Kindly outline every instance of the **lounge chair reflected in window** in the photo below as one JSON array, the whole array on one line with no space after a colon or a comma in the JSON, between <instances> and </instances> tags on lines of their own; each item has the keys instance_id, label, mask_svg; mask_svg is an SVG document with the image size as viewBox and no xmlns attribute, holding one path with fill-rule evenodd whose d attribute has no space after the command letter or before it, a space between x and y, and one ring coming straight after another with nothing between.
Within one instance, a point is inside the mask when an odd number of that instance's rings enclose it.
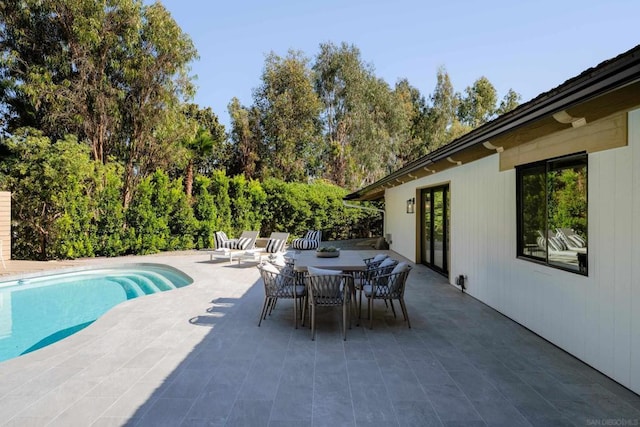
<instances>
[{"instance_id":1,"label":"lounge chair reflected in window","mask_svg":"<svg viewBox=\"0 0 640 427\"><path fill-rule=\"evenodd\" d=\"M588 276L586 233L588 229L587 191L588 175L588 153L577 153L570 155L544 160L516 167L517 233L517 257L539 263Z\"/></svg>"}]
</instances>

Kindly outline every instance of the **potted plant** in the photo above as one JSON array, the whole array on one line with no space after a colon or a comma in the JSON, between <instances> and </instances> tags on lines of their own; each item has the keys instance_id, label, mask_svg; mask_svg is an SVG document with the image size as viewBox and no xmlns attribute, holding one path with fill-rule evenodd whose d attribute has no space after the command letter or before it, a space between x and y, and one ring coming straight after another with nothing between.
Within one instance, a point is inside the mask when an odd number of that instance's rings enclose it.
<instances>
[{"instance_id":1,"label":"potted plant","mask_svg":"<svg viewBox=\"0 0 640 427\"><path fill-rule=\"evenodd\" d=\"M319 257L324 258L339 257L340 253L340 249L336 247L332 246L327 246L325 247L319 247L316 251L316 256Z\"/></svg>"}]
</instances>

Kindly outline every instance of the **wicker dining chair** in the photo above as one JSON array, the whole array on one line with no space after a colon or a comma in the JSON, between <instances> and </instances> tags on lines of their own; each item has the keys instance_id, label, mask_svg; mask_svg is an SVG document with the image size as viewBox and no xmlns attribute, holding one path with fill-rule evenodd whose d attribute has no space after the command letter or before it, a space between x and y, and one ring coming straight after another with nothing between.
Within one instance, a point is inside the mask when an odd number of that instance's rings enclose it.
<instances>
[{"instance_id":1,"label":"wicker dining chair","mask_svg":"<svg viewBox=\"0 0 640 427\"><path fill-rule=\"evenodd\" d=\"M275 265L268 263L258 265L258 269L262 278L265 289L265 298L260 316L258 326L260 326L262 320L266 318L267 313L271 313L278 299L293 299L294 318L295 328L298 329L298 305L300 305L302 316L302 325L304 325L304 320L307 294L305 286L296 284L295 277L292 270L287 268L279 269Z\"/></svg>"},{"instance_id":2,"label":"wicker dining chair","mask_svg":"<svg viewBox=\"0 0 640 427\"><path fill-rule=\"evenodd\" d=\"M398 263L398 261L389 257L386 257L381 260L368 262L366 270L365 270L360 273L360 280L355 283L356 289L358 292L358 319L361 319L362 305L362 297L364 286L369 285L379 276L389 274L395 267ZM388 303L385 299L385 305Z\"/></svg>"},{"instance_id":3,"label":"wicker dining chair","mask_svg":"<svg viewBox=\"0 0 640 427\"><path fill-rule=\"evenodd\" d=\"M393 306L393 299L398 300L401 307L404 318L409 328L411 328L410 322L404 298L404 293L407 279L412 267L406 263L403 262L396 265L391 273L377 275L368 283L364 285L362 291L367 299L368 304L369 328L372 329L373 323L373 306L374 300L379 299L389 301L395 318L396 316L395 310Z\"/></svg>"},{"instance_id":4,"label":"wicker dining chair","mask_svg":"<svg viewBox=\"0 0 640 427\"><path fill-rule=\"evenodd\" d=\"M306 278L307 282L308 298L310 307L311 327L311 339L315 341L316 321L316 311L317 307L327 307L331 306L338 307L342 306L343 314L343 339L346 340L346 334L347 320L349 323L349 328L351 328L350 303L350 298L353 287L353 276L339 272L339 274L309 274Z\"/></svg>"}]
</instances>

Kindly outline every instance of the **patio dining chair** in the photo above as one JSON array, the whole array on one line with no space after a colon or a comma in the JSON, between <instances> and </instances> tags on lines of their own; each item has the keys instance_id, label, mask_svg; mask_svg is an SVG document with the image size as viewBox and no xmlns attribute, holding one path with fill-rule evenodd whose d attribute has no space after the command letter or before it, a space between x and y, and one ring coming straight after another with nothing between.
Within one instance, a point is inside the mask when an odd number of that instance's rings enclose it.
<instances>
[{"instance_id":1,"label":"patio dining chair","mask_svg":"<svg viewBox=\"0 0 640 427\"><path fill-rule=\"evenodd\" d=\"M265 298L261 312L258 327L263 319L266 319L266 315L272 313L278 299L293 299L294 319L295 328L298 329L298 308L299 304L302 314L302 325L304 325L304 319L307 293L305 287L297 284L292 270L285 268L280 269L269 263L257 265L264 284L265 290Z\"/></svg>"},{"instance_id":2,"label":"patio dining chair","mask_svg":"<svg viewBox=\"0 0 640 427\"><path fill-rule=\"evenodd\" d=\"M373 323L373 306L374 300L379 299L389 301L395 319L396 315L393 305L393 299L398 300L402 310L404 319L407 322L408 328L411 328L410 322L404 299L404 293L407 279L412 267L408 264L404 262L399 262L389 274L380 274L373 277L371 281L363 285L362 291L367 299L368 304L369 328L372 329Z\"/></svg>"},{"instance_id":3,"label":"patio dining chair","mask_svg":"<svg viewBox=\"0 0 640 427\"><path fill-rule=\"evenodd\" d=\"M369 262L365 261L367 264L367 268L360 273L360 280L355 283L356 289L359 295L358 302L358 308L359 310L358 319L360 319L362 310L362 294L365 285L370 285L378 276L387 275L393 270L398 263L398 261L391 258L391 257L386 256L379 261L375 261L375 257L371 258ZM385 299L385 306L387 306L387 302Z\"/></svg>"},{"instance_id":4,"label":"patio dining chair","mask_svg":"<svg viewBox=\"0 0 640 427\"><path fill-rule=\"evenodd\" d=\"M351 290L353 289L353 276L337 271L308 267L307 283L308 297L310 307L311 339L315 341L316 323L316 311L317 307L342 307L343 315L342 330L343 328L343 339L346 340L346 333L347 321L349 321L349 328L351 328L350 303Z\"/></svg>"}]
</instances>

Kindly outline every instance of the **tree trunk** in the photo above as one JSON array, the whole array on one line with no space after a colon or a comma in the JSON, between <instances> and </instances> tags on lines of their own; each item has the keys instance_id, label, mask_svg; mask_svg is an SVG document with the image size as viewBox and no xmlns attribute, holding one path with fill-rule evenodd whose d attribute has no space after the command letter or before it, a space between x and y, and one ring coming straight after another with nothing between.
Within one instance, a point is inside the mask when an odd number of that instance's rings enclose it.
<instances>
[{"instance_id":1,"label":"tree trunk","mask_svg":"<svg viewBox=\"0 0 640 427\"><path fill-rule=\"evenodd\" d=\"M185 184L185 192L188 200L191 201L194 175L193 170L193 160L189 160L186 171Z\"/></svg>"}]
</instances>

